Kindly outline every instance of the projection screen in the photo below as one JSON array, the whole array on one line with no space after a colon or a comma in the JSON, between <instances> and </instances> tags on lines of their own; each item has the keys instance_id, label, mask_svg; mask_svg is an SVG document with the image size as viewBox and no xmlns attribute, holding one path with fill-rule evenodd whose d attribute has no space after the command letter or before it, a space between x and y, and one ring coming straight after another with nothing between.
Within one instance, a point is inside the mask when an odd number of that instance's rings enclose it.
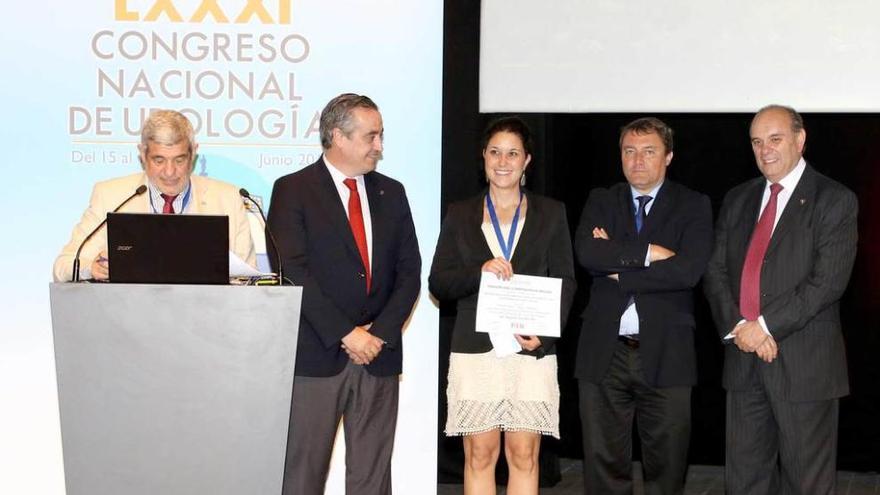
<instances>
[{"instance_id":1,"label":"projection screen","mask_svg":"<svg viewBox=\"0 0 880 495\"><path fill-rule=\"evenodd\" d=\"M858 0L830 2L787 0L726 2L719 0L692 2L679 1L559 0L541 3L528 0L483 0L481 20L480 84L480 112L750 112L770 102L785 103L807 112L875 112L880 110L880 33L875 24L880 15L880 3Z\"/></svg>"}]
</instances>

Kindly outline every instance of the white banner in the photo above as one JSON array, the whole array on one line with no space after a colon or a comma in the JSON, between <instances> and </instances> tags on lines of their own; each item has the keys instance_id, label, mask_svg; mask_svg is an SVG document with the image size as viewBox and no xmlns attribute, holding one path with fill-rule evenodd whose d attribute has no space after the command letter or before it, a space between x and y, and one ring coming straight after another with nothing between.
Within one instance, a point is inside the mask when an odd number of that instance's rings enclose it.
<instances>
[{"instance_id":1,"label":"white banner","mask_svg":"<svg viewBox=\"0 0 880 495\"><path fill-rule=\"evenodd\" d=\"M880 31L876 27L880 3L860 0L822 2L745 0L734 2L723 0L657 2L653 0L558 0L550 2L527 0L483 0L481 18L480 77L480 112L561 112L584 113L617 112L752 112L769 103L791 104L801 112L878 112L880 106L875 83L880 77Z\"/></svg>"}]
</instances>

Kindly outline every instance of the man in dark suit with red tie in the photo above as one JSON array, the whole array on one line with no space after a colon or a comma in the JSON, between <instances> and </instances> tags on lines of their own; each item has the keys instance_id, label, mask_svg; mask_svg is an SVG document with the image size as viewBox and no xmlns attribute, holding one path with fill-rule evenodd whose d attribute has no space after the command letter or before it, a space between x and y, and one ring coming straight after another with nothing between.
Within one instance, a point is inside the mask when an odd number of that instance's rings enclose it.
<instances>
[{"instance_id":1,"label":"man in dark suit with red tie","mask_svg":"<svg viewBox=\"0 0 880 495\"><path fill-rule=\"evenodd\" d=\"M751 145L762 176L735 187L725 197L717 223L715 247L703 285L722 341L726 344L723 383L727 390L726 487L728 494L835 494L838 399L848 393L847 369L838 302L848 282L857 249L857 199L850 190L816 171L802 159L806 134L801 116L790 107L771 105L759 110L750 126Z\"/></svg>"},{"instance_id":2,"label":"man in dark suit with red tie","mask_svg":"<svg viewBox=\"0 0 880 495\"><path fill-rule=\"evenodd\" d=\"M711 252L712 232L712 211L708 197L666 178L666 171L673 158L673 130L657 118L640 118L623 127L619 136L623 172L627 181L605 189L595 189L590 193L577 230L575 251L578 261L593 275L589 304L584 312L576 365L579 388L584 451L585 494L632 495L632 429L635 421L641 442L646 494L677 494L683 492L690 434L690 389L696 382L695 325L693 288L700 280Z\"/></svg>"},{"instance_id":3,"label":"man in dark suit with red tie","mask_svg":"<svg viewBox=\"0 0 880 495\"><path fill-rule=\"evenodd\" d=\"M391 459L397 415L399 374L402 370L402 327L410 314L420 288L421 263L412 216L402 184L375 171L383 150L383 123L377 105L366 96L345 93L328 102L319 119L323 157L302 170L276 180L267 221L276 238L285 275L303 288L302 313L300 322L283 494L311 495L323 493L338 423L342 418L346 443L346 493L364 495L391 493Z\"/></svg>"}]
</instances>

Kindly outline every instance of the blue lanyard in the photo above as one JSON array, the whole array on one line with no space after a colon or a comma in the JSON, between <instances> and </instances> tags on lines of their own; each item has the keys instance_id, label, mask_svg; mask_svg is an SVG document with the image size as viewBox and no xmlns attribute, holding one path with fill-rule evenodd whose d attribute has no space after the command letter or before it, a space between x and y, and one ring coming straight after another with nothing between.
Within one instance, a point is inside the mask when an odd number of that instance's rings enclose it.
<instances>
[{"instance_id":1,"label":"blue lanyard","mask_svg":"<svg viewBox=\"0 0 880 495\"><path fill-rule=\"evenodd\" d=\"M486 196L486 203L488 212L498 241L505 259L509 261L512 253L514 240L516 234L520 213L523 196L523 192L520 190L520 199L513 218L507 241L505 240L500 228L500 224L489 193Z\"/></svg>"}]
</instances>

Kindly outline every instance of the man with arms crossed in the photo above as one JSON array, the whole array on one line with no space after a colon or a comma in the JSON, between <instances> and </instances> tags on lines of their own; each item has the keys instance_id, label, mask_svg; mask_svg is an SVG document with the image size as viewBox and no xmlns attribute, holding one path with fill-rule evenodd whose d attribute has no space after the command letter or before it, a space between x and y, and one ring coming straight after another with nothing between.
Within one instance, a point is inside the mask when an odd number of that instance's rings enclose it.
<instances>
[{"instance_id":1,"label":"man with arms crossed","mask_svg":"<svg viewBox=\"0 0 880 495\"><path fill-rule=\"evenodd\" d=\"M586 494L632 494L632 425L635 418L641 442L646 494L677 494L683 492L690 430L690 389L696 382L696 360L694 342L693 289L702 275L711 252L712 214L708 198L666 178L666 171L673 157L673 130L656 118L641 118L622 128L619 142L625 182L590 192L576 235L576 257L593 277L589 303L584 313L576 363L585 456L584 479Z\"/></svg>"},{"instance_id":2,"label":"man with arms crossed","mask_svg":"<svg viewBox=\"0 0 880 495\"><path fill-rule=\"evenodd\" d=\"M274 185L268 223L276 237L284 270L294 283L303 287L302 315L300 323L283 494L309 495L323 493L337 427L342 417L346 443L346 493L353 495L391 494L391 457L397 416L399 375L402 370L402 329L420 290L421 263L412 216L402 184L374 171L383 152L383 123L377 105L366 96L345 93L328 102L319 119L323 157L302 170L279 179Z\"/></svg>"},{"instance_id":3,"label":"man with arms crossed","mask_svg":"<svg viewBox=\"0 0 880 495\"><path fill-rule=\"evenodd\" d=\"M192 175L197 149L193 127L185 116L173 110L157 110L152 112L142 125L138 155L144 172L101 182L95 185L88 207L81 220L74 229L70 240L64 247L54 263L53 274L55 282L71 280L75 254L85 237L106 218L108 212L112 211L142 185L146 185L147 191L127 202L119 211L123 213L206 214L229 216L229 245L232 252L251 265L255 267L255 254L245 205L235 185L204 177ZM102 228L85 244L80 255L83 264L81 278L109 279L110 267L107 258L107 228Z\"/></svg>"},{"instance_id":4,"label":"man with arms crossed","mask_svg":"<svg viewBox=\"0 0 880 495\"><path fill-rule=\"evenodd\" d=\"M720 335L726 344L723 383L727 390L726 485L728 494L831 494L835 493L838 398L848 393L847 367L839 313L839 300L847 284L855 257L857 236L857 199L849 189L815 171L802 157L806 137L802 117L790 107L771 105L759 110L750 126L751 145L762 176L735 187L726 195L718 219L715 247L703 285Z\"/></svg>"}]
</instances>

